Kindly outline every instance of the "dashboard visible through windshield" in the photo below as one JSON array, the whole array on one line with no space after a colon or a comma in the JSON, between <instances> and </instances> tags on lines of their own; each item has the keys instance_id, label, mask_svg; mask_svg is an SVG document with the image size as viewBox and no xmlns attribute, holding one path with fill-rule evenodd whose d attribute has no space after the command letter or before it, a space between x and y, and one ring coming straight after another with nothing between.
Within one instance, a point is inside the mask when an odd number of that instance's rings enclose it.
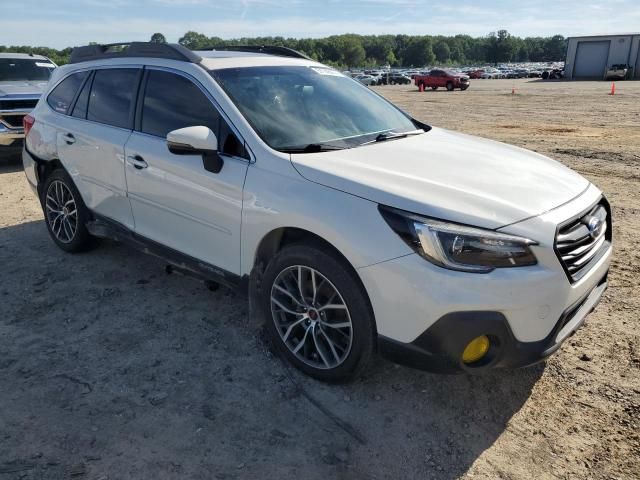
<instances>
[{"instance_id":1,"label":"dashboard visible through windshield","mask_svg":"<svg viewBox=\"0 0 640 480\"><path fill-rule=\"evenodd\" d=\"M230 68L209 71L213 77L226 92L258 134L270 147L282 151L306 153L317 151L350 148L380 139L397 138L406 134L416 134L420 127L409 117L393 105L357 82L330 68L317 66L273 66L268 67Z\"/></svg>"}]
</instances>

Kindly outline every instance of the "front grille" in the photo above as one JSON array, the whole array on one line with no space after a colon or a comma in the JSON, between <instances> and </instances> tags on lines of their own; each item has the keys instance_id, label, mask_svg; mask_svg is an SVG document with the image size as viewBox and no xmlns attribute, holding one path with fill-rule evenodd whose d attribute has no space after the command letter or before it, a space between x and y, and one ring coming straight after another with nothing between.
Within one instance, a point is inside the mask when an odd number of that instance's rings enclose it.
<instances>
[{"instance_id":1,"label":"front grille","mask_svg":"<svg viewBox=\"0 0 640 480\"><path fill-rule=\"evenodd\" d=\"M586 213L561 225L556 236L555 250L571 281L575 282L582 278L607 250L611 243L611 217L608 205L604 199Z\"/></svg>"},{"instance_id":2,"label":"front grille","mask_svg":"<svg viewBox=\"0 0 640 480\"><path fill-rule=\"evenodd\" d=\"M11 128L22 128L25 115L21 114L19 115L3 115L5 116L0 115L0 121L6 125Z\"/></svg>"},{"instance_id":3,"label":"front grille","mask_svg":"<svg viewBox=\"0 0 640 480\"><path fill-rule=\"evenodd\" d=\"M0 100L0 110L21 110L30 111L35 107L38 102L38 99L10 99L6 100Z\"/></svg>"}]
</instances>

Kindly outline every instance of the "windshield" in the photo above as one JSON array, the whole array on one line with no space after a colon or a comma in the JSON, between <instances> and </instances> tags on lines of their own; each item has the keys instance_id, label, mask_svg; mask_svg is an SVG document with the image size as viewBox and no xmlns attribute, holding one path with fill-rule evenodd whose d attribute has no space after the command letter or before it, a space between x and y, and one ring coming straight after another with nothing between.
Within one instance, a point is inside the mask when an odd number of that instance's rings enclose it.
<instances>
[{"instance_id":1,"label":"windshield","mask_svg":"<svg viewBox=\"0 0 640 480\"><path fill-rule=\"evenodd\" d=\"M41 59L22 59L0 58L0 81L48 81L53 70L54 65L47 60Z\"/></svg>"},{"instance_id":2,"label":"windshield","mask_svg":"<svg viewBox=\"0 0 640 480\"><path fill-rule=\"evenodd\" d=\"M279 66L220 69L210 72L263 140L274 149L283 151L301 149L307 146L330 146L334 148L348 148L363 144L384 132L402 133L415 131L418 127L400 110L359 83L328 67Z\"/></svg>"}]
</instances>

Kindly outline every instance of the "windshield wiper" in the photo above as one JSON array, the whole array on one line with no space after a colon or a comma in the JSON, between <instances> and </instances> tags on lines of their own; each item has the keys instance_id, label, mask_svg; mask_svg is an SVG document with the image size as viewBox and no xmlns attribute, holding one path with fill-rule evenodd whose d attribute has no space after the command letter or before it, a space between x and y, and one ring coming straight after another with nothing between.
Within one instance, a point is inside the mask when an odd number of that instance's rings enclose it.
<instances>
[{"instance_id":1,"label":"windshield wiper","mask_svg":"<svg viewBox=\"0 0 640 480\"><path fill-rule=\"evenodd\" d=\"M421 129L407 132L394 132L392 131L380 133L374 140L362 143L360 146L392 140L404 138L411 136L419 135L425 132Z\"/></svg>"},{"instance_id":2,"label":"windshield wiper","mask_svg":"<svg viewBox=\"0 0 640 480\"><path fill-rule=\"evenodd\" d=\"M296 146L292 147L285 147L277 149L281 152L293 154L294 153L317 153L321 152L341 150L348 147L328 144L314 143L304 146L300 147Z\"/></svg>"}]
</instances>

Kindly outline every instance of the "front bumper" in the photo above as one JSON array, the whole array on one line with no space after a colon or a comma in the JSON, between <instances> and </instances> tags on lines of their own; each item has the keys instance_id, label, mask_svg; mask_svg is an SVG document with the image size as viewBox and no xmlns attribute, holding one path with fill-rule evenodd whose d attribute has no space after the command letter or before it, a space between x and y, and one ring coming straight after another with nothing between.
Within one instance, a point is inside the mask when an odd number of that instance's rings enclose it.
<instances>
[{"instance_id":1,"label":"front bumper","mask_svg":"<svg viewBox=\"0 0 640 480\"><path fill-rule=\"evenodd\" d=\"M494 335L504 350L492 366L520 366L532 363L552 353L562 342L558 335L564 320L570 317L569 328L575 331L586 316L585 308L577 312L576 306L589 305L588 311L594 307L602 292L599 288L609 271L613 251L611 245L578 281L570 282L554 249L557 226L601 202L602 193L591 185L577 198L553 210L500 229L506 233L536 240L539 244L532 247L539 264L526 267L497 269L487 274L473 274L439 268L415 253L358 269L358 273L368 294L374 313L382 351L400 363L417 363L402 360L402 356L416 357L425 352L430 356L445 356L444 370L459 370L460 343L485 334ZM448 335L452 337L452 347L443 339ZM427 367L424 358L417 361L418 366ZM456 360L452 368L452 355ZM443 364L440 358L435 364ZM434 367L439 372L444 368Z\"/></svg>"},{"instance_id":2,"label":"front bumper","mask_svg":"<svg viewBox=\"0 0 640 480\"><path fill-rule=\"evenodd\" d=\"M2 124L0 122L0 148L4 148L13 147L20 148L23 142L24 137L24 133L23 129L11 129L7 128Z\"/></svg>"},{"instance_id":3,"label":"front bumper","mask_svg":"<svg viewBox=\"0 0 640 480\"><path fill-rule=\"evenodd\" d=\"M523 342L516 339L505 316L501 312L489 311L471 311L451 313L442 317L411 343L402 343L383 336L378 338L379 352L386 358L397 363L436 373L479 373L496 368L516 368L531 365L543 360L560 348L563 342L575 333L583 324L587 316L596 307L608 285L606 273L594 289L563 313L548 336L542 340L534 342ZM475 338L484 335L489 337L491 346L485 357L473 364L468 365L462 362L462 354L466 346Z\"/></svg>"}]
</instances>

